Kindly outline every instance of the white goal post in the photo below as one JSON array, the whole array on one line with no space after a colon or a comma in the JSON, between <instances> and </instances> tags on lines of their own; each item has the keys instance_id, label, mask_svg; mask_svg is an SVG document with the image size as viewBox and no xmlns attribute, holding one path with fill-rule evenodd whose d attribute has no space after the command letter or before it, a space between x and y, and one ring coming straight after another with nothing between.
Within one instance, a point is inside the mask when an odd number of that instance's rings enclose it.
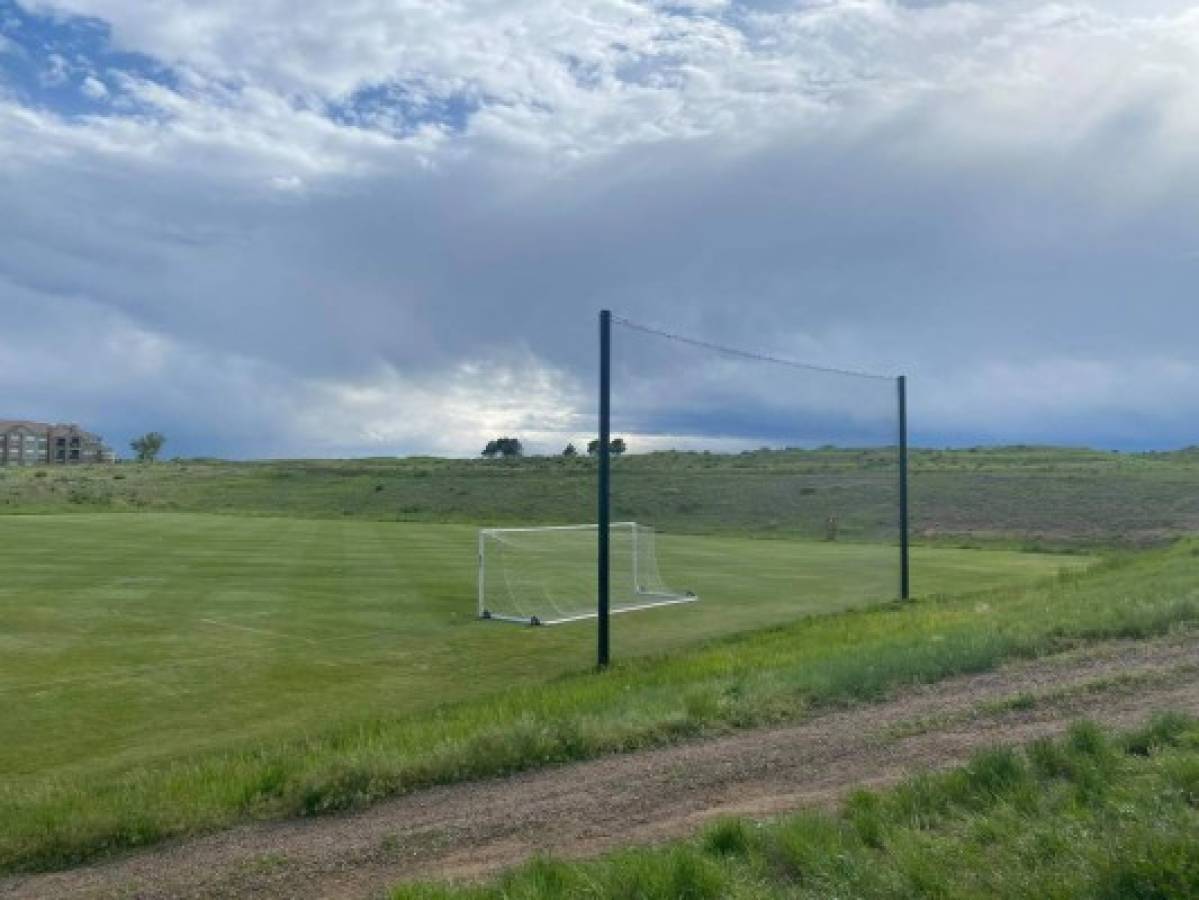
<instances>
[{"instance_id":1,"label":"white goal post","mask_svg":"<svg viewBox=\"0 0 1199 900\"><path fill-rule=\"evenodd\" d=\"M571 525L534 527L481 529L478 538L478 614L480 618L536 625L553 625L596 617L598 613L596 566L598 525ZM615 613L697 601L695 594L666 587L659 573L653 529L629 521L610 524L610 612Z\"/></svg>"}]
</instances>

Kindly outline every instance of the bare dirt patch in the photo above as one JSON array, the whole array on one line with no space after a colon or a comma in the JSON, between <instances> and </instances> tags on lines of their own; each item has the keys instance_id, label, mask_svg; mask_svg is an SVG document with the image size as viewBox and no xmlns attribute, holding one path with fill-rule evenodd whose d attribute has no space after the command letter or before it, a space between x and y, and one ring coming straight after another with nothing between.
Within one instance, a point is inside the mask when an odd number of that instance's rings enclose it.
<instances>
[{"instance_id":1,"label":"bare dirt patch","mask_svg":"<svg viewBox=\"0 0 1199 900\"><path fill-rule=\"evenodd\" d=\"M0 897L373 897L402 880L429 877L474 878L505 868L540 852L582 857L625 845L660 841L687 835L711 818L732 814L767 817L807 806L834 804L855 787L888 785L916 771L958 764L980 747L1001 743L1020 743L1062 731L1083 716L1117 728L1138 723L1155 710L1199 711L1199 633L1152 641L1108 643L987 673L904 689L887 701L824 713L796 726L743 732L654 751L613 757L501 779L424 790L345 816L249 825L65 872L0 879Z\"/></svg>"}]
</instances>

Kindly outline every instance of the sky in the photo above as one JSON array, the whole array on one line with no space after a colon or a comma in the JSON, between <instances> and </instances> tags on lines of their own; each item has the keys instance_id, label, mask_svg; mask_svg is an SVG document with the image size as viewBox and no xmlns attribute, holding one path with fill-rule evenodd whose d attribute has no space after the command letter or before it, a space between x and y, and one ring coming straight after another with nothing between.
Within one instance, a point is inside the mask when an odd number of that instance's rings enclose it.
<instances>
[{"instance_id":1,"label":"sky","mask_svg":"<svg viewBox=\"0 0 1199 900\"><path fill-rule=\"evenodd\" d=\"M131 436L155 428L168 436L167 454L248 457L477 453L487 438L510 433L547 452L593 431L598 309L682 335L827 367L910 377L912 434L916 444L1063 443L1134 449L1199 445L1199 3L1153 0L1035 3L1022 0L690 0L344 0L336 4L251 0L0 0L0 416L82 422L124 451ZM830 376L722 357L618 327L616 406L636 448L801 443L893 429L893 383Z\"/></svg>"}]
</instances>

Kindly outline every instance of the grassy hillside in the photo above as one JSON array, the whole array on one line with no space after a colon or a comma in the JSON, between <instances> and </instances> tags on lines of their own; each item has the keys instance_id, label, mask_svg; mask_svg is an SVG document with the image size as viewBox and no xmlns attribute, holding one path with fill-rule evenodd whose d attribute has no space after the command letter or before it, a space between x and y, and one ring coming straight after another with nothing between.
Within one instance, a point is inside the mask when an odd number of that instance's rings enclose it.
<instances>
[{"instance_id":1,"label":"grassy hillside","mask_svg":"<svg viewBox=\"0 0 1199 900\"><path fill-rule=\"evenodd\" d=\"M535 458L513 461L414 459L234 463L195 461L64 470L0 470L0 512L123 511L188 511L425 522L509 524L590 522L594 520L594 463L586 459ZM930 542L1057 547L1136 546L1158 544L1182 533L1199 532L1199 452L1124 454L1052 448L983 448L975 450L915 452L912 463L913 530L918 539ZM732 455L663 453L619 459L614 472L614 515L674 532L826 537L829 517L836 517L841 540L886 540L894 538L896 497L893 453L831 450L767 452Z\"/></svg>"},{"instance_id":2,"label":"grassy hillside","mask_svg":"<svg viewBox=\"0 0 1199 900\"><path fill-rule=\"evenodd\" d=\"M622 852L598 861L572 864L543 860L522 867L489 886L475 887L415 885L397 889L393 900L533 900L559 898L674 900L858 897L865 898L949 897L960 898L1162 898L1199 896L1199 722L1167 714L1134 733L1112 736L1085 722L1075 726L1063 741L1040 740L1025 751L1004 748L981 753L963 768L943 774L919 776L887 792L855 794L841 814L807 813L764 826L733 819L710 827L698 840L654 849Z\"/></svg>"},{"instance_id":3,"label":"grassy hillside","mask_svg":"<svg viewBox=\"0 0 1199 900\"><path fill-rule=\"evenodd\" d=\"M100 753L42 772L26 757L21 775L0 781L0 869L52 865L250 817L307 814L359 804L425 784L496 774L727 729L798 718L815 706L878 695L894 685L988 668L1011 656L1042 653L1076 640L1157 633L1199 619L1195 590L1199 548L1190 543L1049 580L1040 585L829 615L619 665L607 674L558 674L540 643L577 640L567 629L497 631L491 623L472 624L421 647L385 637L333 654L340 620L361 625L379 610L370 593L365 606L339 612L319 601L282 625L308 637L326 633L330 643L275 643L246 629L264 652L238 655L239 629L215 629L229 647L197 672L132 669L67 685L22 684L4 699L9 735L49 728L44 718L74 710L59 726L65 743L84 733ZM131 654L197 638L200 617L225 600L231 612L245 608L244 599L214 590L201 616L187 612L196 595L185 595L169 610L179 626L154 635L150 610L134 596L120 628L147 639L129 644ZM132 686L140 692L123 723L119 706L108 712L127 733L107 746L102 716L88 711ZM618 619L617 646L662 627L670 610ZM14 605L10 595L4 615L24 610L50 639L60 633L49 594L39 603ZM301 544L299 569L267 572L300 588L314 575L304 566L324 563L316 543ZM103 601L93 600L74 617L78 635L104 637ZM176 557L182 571L200 575L214 561L201 544ZM301 690L257 691L253 679L277 674ZM421 671L446 665L455 673L433 692ZM506 643L502 663L486 661L493 641ZM53 759L58 750L44 742L24 747ZM32 567L28 576L53 580L55 567ZM516 685L495 678L500 673L534 678ZM352 540L333 553L361 552ZM32 632L25 653L36 652L38 635ZM222 690L229 692L221 706L211 705Z\"/></svg>"}]
</instances>

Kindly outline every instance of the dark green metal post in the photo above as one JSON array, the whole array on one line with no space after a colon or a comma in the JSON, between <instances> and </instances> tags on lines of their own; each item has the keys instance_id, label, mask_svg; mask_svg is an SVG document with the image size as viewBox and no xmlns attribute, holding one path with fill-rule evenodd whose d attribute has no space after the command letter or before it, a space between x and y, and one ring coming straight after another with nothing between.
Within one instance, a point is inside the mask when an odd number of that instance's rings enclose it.
<instances>
[{"instance_id":1,"label":"dark green metal post","mask_svg":"<svg viewBox=\"0 0 1199 900\"><path fill-rule=\"evenodd\" d=\"M906 376L898 377L899 444L899 513L901 565L900 590L900 599L905 600L910 599L910 557L909 534L908 463L907 384Z\"/></svg>"},{"instance_id":2,"label":"dark green metal post","mask_svg":"<svg viewBox=\"0 0 1199 900\"><path fill-rule=\"evenodd\" d=\"M598 632L597 663L600 668L608 667L610 659L610 632L609 628L610 590L610 556L609 535L610 513L610 379L611 357L611 313L607 309L600 312L600 374L599 397L598 498L597 530L598 536L598 603L597 616Z\"/></svg>"}]
</instances>

